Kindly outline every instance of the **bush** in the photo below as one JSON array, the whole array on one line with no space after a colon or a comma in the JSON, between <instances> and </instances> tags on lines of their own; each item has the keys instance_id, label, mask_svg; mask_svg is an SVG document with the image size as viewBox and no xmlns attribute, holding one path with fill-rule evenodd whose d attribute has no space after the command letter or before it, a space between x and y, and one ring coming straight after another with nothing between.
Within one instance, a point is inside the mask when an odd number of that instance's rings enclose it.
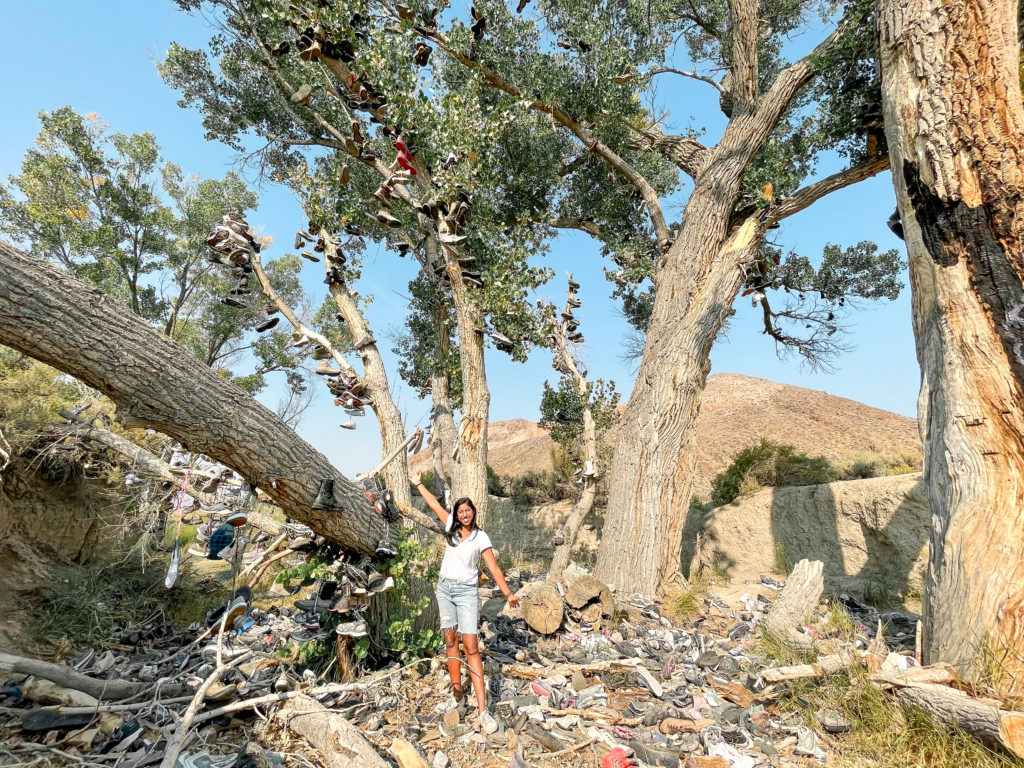
<instances>
[{"instance_id":1,"label":"bush","mask_svg":"<svg viewBox=\"0 0 1024 768\"><path fill-rule=\"evenodd\" d=\"M880 453L861 453L856 455L842 465L843 480L863 479L911 473L920 471L922 467L922 460L920 456L907 453L894 454Z\"/></svg>"},{"instance_id":2,"label":"bush","mask_svg":"<svg viewBox=\"0 0 1024 768\"><path fill-rule=\"evenodd\" d=\"M504 484L499 474L488 464L486 467L487 485L487 494L495 496L505 496Z\"/></svg>"},{"instance_id":3,"label":"bush","mask_svg":"<svg viewBox=\"0 0 1024 768\"><path fill-rule=\"evenodd\" d=\"M778 444L763 438L758 444L744 449L735 455L729 467L713 479L710 501L716 507L730 502L740 496L751 494L765 487L800 486L827 483L842 478L842 473L824 456L813 457L803 453L797 453L793 446Z\"/></svg>"}]
</instances>

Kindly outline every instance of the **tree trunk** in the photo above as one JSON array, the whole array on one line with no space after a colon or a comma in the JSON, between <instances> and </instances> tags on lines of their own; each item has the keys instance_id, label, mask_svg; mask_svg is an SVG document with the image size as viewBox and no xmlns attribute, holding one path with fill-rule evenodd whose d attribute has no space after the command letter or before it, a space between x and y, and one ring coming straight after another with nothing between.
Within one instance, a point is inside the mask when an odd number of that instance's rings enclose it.
<instances>
[{"instance_id":1,"label":"tree trunk","mask_svg":"<svg viewBox=\"0 0 1024 768\"><path fill-rule=\"evenodd\" d=\"M406 438L402 416L394 401L388 385L387 375L381 354L375 343L363 349L364 385L367 393L372 399L372 408L378 420L382 438L382 459L391 454ZM357 340L370 332L361 311L346 285L332 282L329 289L354 339ZM397 501L408 506L411 502L408 479L408 464L404 450L382 470L385 482ZM325 241L325 265L336 252L328 230L321 230L319 234Z\"/></svg>"},{"instance_id":2,"label":"tree trunk","mask_svg":"<svg viewBox=\"0 0 1024 768\"><path fill-rule=\"evenodd\" d=\"M484 358L484 338L476 330L483 327L484 321L480 309L475 306L467 288L462 282L460 264L449 256L445 256L447 273L451 283L457 324L462 382L462 412L456 441L457 457L456 463L461 467L460 478L454 477L453 495L457 498L465 496L472 499L477 509L477 521L482 527L485 523L488 500L487 487L487 442L490 394L487 386ZM439 233L443 235L449 232L448 220L440 218Z\"/></svg>"},{"instance_id":3,"label":"tree trunk","mask_svg":"<svg viewBox=\"0 0 1024 768\"><path fill-rule=\"evenodd\" d=\"M744 162L738 155L731 161L726 151L722 168L710 168L698 181L685 211L683 229L656 276L656 296L643 357L631 398L621 418L609 480L609 498L594 574L623 593L639 592L651 596L680 566L682 534L689 507L696 463L696 421L710 366L709 352L744 278L740 265L760 235L755 221L749 220L727 235L728 218L737 195Z\"/></svg>"},{"instance_id":4,"label":"tree trunk","mask_svg":"<svg viewBox=\"0 0 1024 768\"><path fill-rule=\"evenodd\" d=\"M434 313L437 337L436 363L431 380L431 389L433 409L433 420L431 428L431 454L435 476L438 480L436 491L440 500L444 505L445 469L450 468L453 484L462 487L462 466L449 460L456 444L457 434L453 417L449 375L446 365L450 343L450 331L444 305L438 300L435 305Z\"/></svg>"},{"instance_id":5,"label":"tree trunk","mask_svg":"<svg viewBox=\"0 0 1024 768\"><path fill-rule=\"evenodd\" d=\"M956 0L890 0L879 4L877 16L885 126L896 193L909 257L914 332L923 377L917 412L924 445L924 476L933 512L932 539L923 610L925 663L944 661L954 664L966 677L990 676L995 662L1005 683L1018 689L1024 684L1024 298L1024 119L1018 75L1017 4L990 0L969 4Z\"/></svg>"},{"instance_id":6,"label":"tree trunk","mask_svg":"<svg viewBox=\"0 0 1024 768\"><path fill-rule=\"evenodd\" d=\"M364 768L388 768L388 763L379 755L356 727L345 719L343 715L329 709L309 696L301 695L289 701L277 714L275 719L288 730L304 739L321 758L326 768L348 768L355 765Z\"/></svg>"},{"instance_id":7,"label":"tree trunk","mask_svg":"<svg viewBox=\"0 0 1024 768\"><path fill-rule=\"evenodd\" d=\"M174 438L191 451L198 451L236 470L251 483L264 489L288 516L310 525L313 529L352 551L373 554L383 526L359 488L333 468L325 457L296 435L280 418L141 319L122 308L115 300L56 268L27 255L0 240L0 342L74 376L109 397L117 405L119 421L126 426L151 427ZM323 479L334 480L338 511L310 510Z\"/></svg>"},{"instance_id":8,"label":"tree trunk","mask_svg":"<svg viewBox=\"0 0 1024 768\"><path fill-rule=\"evenodd\" d=\"M583 462L591 462L591 466L598 472L597 433L589 387L586 377L569 350L567 339L568 325L564 319L556 324L556 329L552 336L553 352L561 370L565 370L573 380L583 404ZM568 564L577 535L592 507L596 496L596 475L583 475L583 491L561 529L562 542L555 545L548 574L548 581L557 581ZM564 310L570 314L572 308L567 304Z\"/></svg>"}]
</instances>

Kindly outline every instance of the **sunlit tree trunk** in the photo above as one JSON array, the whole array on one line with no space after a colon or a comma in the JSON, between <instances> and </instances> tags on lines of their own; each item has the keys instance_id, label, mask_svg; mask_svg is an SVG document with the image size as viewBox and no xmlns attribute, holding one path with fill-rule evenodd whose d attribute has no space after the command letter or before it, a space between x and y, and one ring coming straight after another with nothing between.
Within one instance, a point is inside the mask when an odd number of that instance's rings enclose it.
<instances>
[{"instance_id":1,"label":"sunlit tree trunk","mask_svg":"<svg viewBox=\"0 0 1024 768\"><path fill-rule=\"evenodd\" d=\"M914 331L923 380L917 408L924 447L924 473L933 512L931 553L925 591L923 650L926 662L948 661L976 679L997 676L1020 689L1024 684L1024 259L1024 120L1018 74L1017 4L1003 0L881 0L877 13L885 126L900 215L909 256Z\"/></svg>"}]
</instances>

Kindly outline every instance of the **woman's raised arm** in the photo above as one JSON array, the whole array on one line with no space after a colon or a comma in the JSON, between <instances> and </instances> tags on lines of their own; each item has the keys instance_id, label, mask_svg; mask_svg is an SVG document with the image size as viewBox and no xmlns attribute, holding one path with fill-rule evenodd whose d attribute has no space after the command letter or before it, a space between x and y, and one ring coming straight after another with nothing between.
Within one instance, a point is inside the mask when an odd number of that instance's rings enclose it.
<instances>
[{"instance_id":1,"label":"woman's raised arm","mask_svg":"<svg viewBox=\"0 0 1024 768\"><path fill-rule=\"evenodd\" d=\"M410 484L414 485L416 490L427 503L429 507L433 510L443 526L447 527L449 514L432 493L424 484L410 475L409 480Z\"/></svg>"}]
</instances>

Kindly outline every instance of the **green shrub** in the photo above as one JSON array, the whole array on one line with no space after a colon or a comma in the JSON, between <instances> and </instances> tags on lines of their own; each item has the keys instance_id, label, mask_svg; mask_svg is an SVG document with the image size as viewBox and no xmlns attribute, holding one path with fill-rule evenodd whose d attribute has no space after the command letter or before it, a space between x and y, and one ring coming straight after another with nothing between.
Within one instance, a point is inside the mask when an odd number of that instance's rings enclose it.
<instances>
[{"instance_id":1,"label":"green shrub","mask_svg":"<svg viewBox=\"0 0 1024 768\"><path fill-rule=\"evenodd\" d=\"M389 617L385 636L388 649L404 664L433 654L442 640L440 632L434 628L416 628L417 620L430 605L430 595L422 595L413 601L409 588L415 583L433 583L437 579L438 566L431 550L420 543L411 529L404 529L396 547L398 554L387 561L385 572L394 579L395 586L388 594ZM356 651L358 655L362 649L358 644Z\"/></svg>"},{"instance_id":2,"label":"green shrub","mask_svg":"<svg viewBox=\"0 0 1024 768\"><path fill-rule=\"evenodd\" d=\"M863 479L888 476L911 473L920 471L922 467L922 461L920 456L908 453L891 454L866 452L854 455L850 460L841 465L842 479L846 480Z\"/></svg>"},{"instance_id":3,"label":"green shrub","mask_svg":"<svg viewBox=\"0 0 1024 768\"><path fill-rule=\"evenodd\" d=\"M758 444L744 449L735 455L729 467L713 479L710 501L715 506L726 504L741 496L750 494L765 487L800 486L821 484L831 482L841 477L840 471L824 456L810 456L804 453L797 453L793 446L779 444L762 438Z\"/></svg>"},{"instance_id":4,"label":"green shrub","mask_svg":"<svg viewBox=\"0 0 1024 768\"><path fill-rule=\"evenodd\" d=\"M488 464L486 465L487 487L487 491L489 495L498 496L505 496L504 484L499 474Z\"/></svg>"}]
</instances>

